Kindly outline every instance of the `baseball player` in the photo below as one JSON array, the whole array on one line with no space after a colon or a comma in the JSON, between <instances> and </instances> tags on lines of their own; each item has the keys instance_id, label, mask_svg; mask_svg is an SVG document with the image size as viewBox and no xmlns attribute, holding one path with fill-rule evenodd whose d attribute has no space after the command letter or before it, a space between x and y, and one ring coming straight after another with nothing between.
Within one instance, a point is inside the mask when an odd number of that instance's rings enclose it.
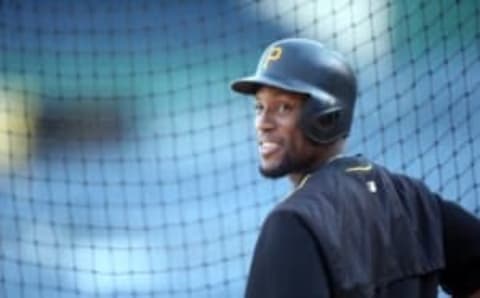
<instances>
[{"instance_id":1,"label":"baseball player","mask_svg":"<svg viewBox=\"0 0 480 298\"><path fill-rule=\"evenodd\" d=\"M245 294L247 298L379 297L398 298L437 297L439 284L454 297L480 297L480 222L478 218L433 192L420 181L407 176L394 173L362 156L343 156L342 151L350 130L357 91L356 77L346 60L339 54L312 40L293 38L276 41L268 46L261 57L254 75L234 81L231 86L234 91L254 96L256 101L255 125L258 141L261 174L271 178L288 176L295 187L292 193L272 210L264 222L256 245Z\"/></svg>"}]
</instances>

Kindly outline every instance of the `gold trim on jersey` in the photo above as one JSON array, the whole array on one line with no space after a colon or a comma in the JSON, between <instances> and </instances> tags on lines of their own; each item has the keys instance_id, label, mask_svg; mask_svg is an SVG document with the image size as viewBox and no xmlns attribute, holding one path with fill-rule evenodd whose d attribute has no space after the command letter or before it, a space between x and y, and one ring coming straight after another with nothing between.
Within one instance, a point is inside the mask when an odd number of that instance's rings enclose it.
<instances>
[{"instance_id":1,"label":"gold trim on jersey","mask_svg":"<svg viewBox=\"0 0 480 298\"><path fill-rule=\"evenodd\" d=\"M283 198L281 201L285 200L292 196L296 191L303 187L308 180L311 176L311 174L308 174L303 177L302 178L296 187L285 196Z\"/></svg>"},{"instance_id":2,"label":"gold trim on jersey","mask_svg":"<svg viewBox=\"0 0 480 298\"><path fill-rule=\"evenodd\" d=\"M351 167L346 169L345 172L367 172L371 170L372 170L373 166L370 164L369 164L365 166L361 166Z\"/></svg>"}]
</instances>

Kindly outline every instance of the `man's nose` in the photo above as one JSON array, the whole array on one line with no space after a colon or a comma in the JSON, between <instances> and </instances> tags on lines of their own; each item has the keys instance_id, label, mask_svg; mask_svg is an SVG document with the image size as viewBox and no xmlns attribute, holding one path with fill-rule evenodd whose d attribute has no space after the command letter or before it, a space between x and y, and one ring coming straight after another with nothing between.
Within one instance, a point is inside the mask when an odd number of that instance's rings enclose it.
<instances>
[{"instance_id":1,"label":"man's nose","mask_svg":"<svg viewBox=\"0 0 480 298\"><path fill-rule=\"evenodd\" d=\"M255 120L255 127L257 131L267 131L273 129L275 126L275 121L273 115L266 110L263 111L256 115Z\"/></svg>"}]
</instances>

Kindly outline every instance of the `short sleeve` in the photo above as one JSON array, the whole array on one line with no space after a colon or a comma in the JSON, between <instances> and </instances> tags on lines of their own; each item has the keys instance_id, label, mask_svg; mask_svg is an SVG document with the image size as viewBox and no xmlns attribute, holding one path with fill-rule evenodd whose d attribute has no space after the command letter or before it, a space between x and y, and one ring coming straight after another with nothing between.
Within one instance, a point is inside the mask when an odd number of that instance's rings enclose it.
<instances>
[{"instance_id":1,"label":"short sleeve","mask_svg":"<svg viewBox=\"0 0 480 298\"><path fill-rule=\"evenodd\" d=\"M257 243L248 279L246 294L247 298L288 298L330 297L325 266L318 248L308 228L302 220L294 212L278 211L271 214L264 223Z\"/></svg>"},{"instance_id":2,"label":"short sleeve","mask_svg":"<svg viewBox=\"0 0 480 298\"><path fill-rule=\"evenodd\" d=\"M441 274L441 281L443 288L449 293L461 297L465 297L472 293L476 290L480 289L480 220L454 203L446 201L442 201L441 205L442 213L444 236L445 258L446 267Z\"/></svg>"}]
</instances>

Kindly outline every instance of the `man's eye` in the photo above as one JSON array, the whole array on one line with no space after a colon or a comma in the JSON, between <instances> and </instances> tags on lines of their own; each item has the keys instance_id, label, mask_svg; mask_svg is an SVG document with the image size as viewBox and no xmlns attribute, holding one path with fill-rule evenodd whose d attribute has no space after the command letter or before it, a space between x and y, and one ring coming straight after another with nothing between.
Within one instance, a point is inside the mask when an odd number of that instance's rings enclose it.
<instances>
[{"instance_id":1,"label":"man's eye","mask_svg":"<svg viewBox=\"0 0 480 298\"><path fill-rule=\"evenodd\" d=\"M278 108L278 111L282 113L289 112L294 108L291 105L287 104L280 104Z\"/></svg>"},{"instance_id":2,"label":"man's eye","mask_svg":"<svg viewBox=\"0 0 480 298\"><path fill-rule=\"evenodd\" d=\"M262 104L258 103L256 103L255 106L255 111L257 114L263 111L264 108Z\"/></svg>"}]
</instances>

